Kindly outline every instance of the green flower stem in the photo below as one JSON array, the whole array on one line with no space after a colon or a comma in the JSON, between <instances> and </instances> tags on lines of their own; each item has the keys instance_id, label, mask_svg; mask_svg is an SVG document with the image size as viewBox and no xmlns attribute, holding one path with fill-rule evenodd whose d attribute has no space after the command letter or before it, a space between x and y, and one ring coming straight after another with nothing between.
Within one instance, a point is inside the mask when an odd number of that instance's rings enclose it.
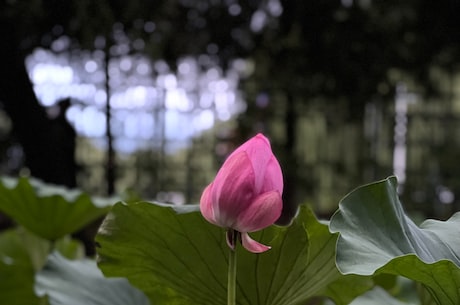
<instances>
[{"instance_id":1,"label":"green flower stem","mask_svg":"<svg viewBox=\"0 0 460 305\"><path fill-rule=\"evenodd\" d=\"M227 297L227 305L236 305L236 268L237 264L236 253L236 249L231 249L231 247L229 251L228 268L228 276Z\"/></svg>"}]
</instances>

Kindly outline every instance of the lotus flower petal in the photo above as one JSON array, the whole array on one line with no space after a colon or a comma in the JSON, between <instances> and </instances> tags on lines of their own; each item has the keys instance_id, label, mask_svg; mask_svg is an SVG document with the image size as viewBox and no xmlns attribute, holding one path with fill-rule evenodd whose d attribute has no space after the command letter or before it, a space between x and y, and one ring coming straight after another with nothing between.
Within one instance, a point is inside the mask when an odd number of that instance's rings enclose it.
<instances>
[{"instance_id":1,"label":"lotus flower petal","mask_svg":"<svg viewBox=\"0 0 460 305\"><path fill-rule=\"evenodd\" d=\"M270 248L252 240L246 233L260 230L271 225L280 217L283 206L282 200L283 184L283 178L280 166L276 158L273 154L268 139L260 133L240 146L228 157L217 174L213 182L205 188L200 200L200 209L204 218L215 225L225 228L234 235L232 240L227 239L230 248L234 248L236 240L234 236L242 236L241 241L249 251L256 253L264 252Z\"/></svg>"},{"instance_id":2,"label":"lotus flower petal","mask_svg":"<svg viewBox=\"0 0 460 305\"><path fill-rule=\"evenodd\" d=\"M282 208L282 202L281 195L276 191L270 191L259 196L240 214L234 226L235 229L241 232L252 232L260 230L274 223L278 219L281 214Z\"/></svg>"},{"instance_id":3,"label":"lotus flower petal","mask_svg":"<svg viewBox=\"0 0 460 305\"><path fill-rule=\"evenodd\" d=\"M283 177L282 173L281 168L277 160L274 156L272 156L269 161L266 167L265 175L263 178L263 186L260 191L260 193L264 193L271 190L277 190L281 195L283 191Z\"/></svg>"},{"instance_id":4,"label":"lotus flower petal","mask_svg":"<svg viewBox=\"0 0 460 305\"><path fill-rule=\"evenodd\" d=\"M212 191L213 183L210 183L205 189L202 194L200 201L200 209L201 213L206 220L211 223L216 225L220 225L216 219L214 212L214 208L212 198Z\"/></svg>"},{"instance_id":5,"label":"lotus flower petal","mask_svg":"<svg viewBox=\"0 0 460 305\"><path fill-rule=\"evenodd\" d=\"M250 252L255 253L262 253L272 248L270 247L262 244L252 239L248 234L249 233L241 233L241 239L243 247Z\"/></svg>"},{"instance_id":6,"label":"lotus flower petal","mask_svg":"<svg viewBox=\"0 0 460 305\"><path fill-rule=\"evenodd\" d=\"M254 192L254 173L252 169L250 161L246 153L243 151L233 155L227 160L219 171L213 183L212 196L215 217L220 226L225 227L232 227L239 215L248 205L256 195Z\"/></svg>"}]
</instances>

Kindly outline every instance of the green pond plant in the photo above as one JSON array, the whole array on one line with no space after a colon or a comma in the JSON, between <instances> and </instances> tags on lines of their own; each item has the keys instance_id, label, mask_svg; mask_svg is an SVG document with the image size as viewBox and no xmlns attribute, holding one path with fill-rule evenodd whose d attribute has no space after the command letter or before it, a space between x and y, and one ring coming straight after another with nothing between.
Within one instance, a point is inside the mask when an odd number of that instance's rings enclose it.
<instances>
[{"instance_id":1,"label":"green pond plant","mask_svg":"<svg viewBox=\"0 0 460 305\"><path fill-rule=\"evenodd\" d=\"M14 226L0 233L0 305L75 305L79 304L188 305L307 305L311 304L366 305L456 305L460 304L460 212L455 213L447 221L429 220L417 224L407 215L398 196L396 176L358 187L343 197L331 219L319 220L309 205L301 205L297 214L288 226L275 225L283 210L282 196L283 182L281 169L266 137L259 133L239 147L227 158L214 179L204 190L199 204L175 205L146 201L133 202L110 198L94 198L83 192L46 184L32 178L18 178L0 177L0 212L14 220ZM97 256L86 256L83 243L72 236L97 219L103 219L94 239Z\"/></svg>"}]
</instances>

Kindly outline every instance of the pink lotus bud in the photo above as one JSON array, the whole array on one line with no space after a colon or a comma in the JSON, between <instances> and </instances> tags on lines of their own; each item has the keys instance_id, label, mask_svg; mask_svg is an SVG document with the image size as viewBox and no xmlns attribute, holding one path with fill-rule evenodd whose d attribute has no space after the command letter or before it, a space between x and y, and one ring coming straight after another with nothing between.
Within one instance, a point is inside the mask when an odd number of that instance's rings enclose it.
<instances>
[{"instance_id":1,"label":"pink lotus bud","mask_svg":"<svg viewBox=\"0 0 460 305\"><path fill-rule=\"evenodd\" d=\"M279 164L272 152L268 139L263 134L258 134L237 148L226 160L217 174L213 182L205 188L200 200L200 206L201 212L205 219L216 225L227 229L227 243L234 250L236 239L239 239L244 247L250 252L257 253L267 251L270 247L261 244L250 238L248 233L260 230L273 224L280 216L283 204L282 202L283 180L281 169Z\"/></svg>"}]
</instances>

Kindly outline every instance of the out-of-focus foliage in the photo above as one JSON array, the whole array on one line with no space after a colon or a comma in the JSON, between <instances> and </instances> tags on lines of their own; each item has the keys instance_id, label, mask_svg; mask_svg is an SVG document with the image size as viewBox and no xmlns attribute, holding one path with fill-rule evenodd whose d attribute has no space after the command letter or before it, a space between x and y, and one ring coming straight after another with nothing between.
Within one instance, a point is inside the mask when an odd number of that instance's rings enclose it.
<instances>
[{"instance_id":1,"label":"out-of-focus foliage","mask_svg":"<svg viewBox=\"0 0 460 305\"><path fill-rule=\"evenodd\" d=\"M459 34L460 24L455 12L459 11L459 3L454 1L433 2L421 0L380 2L376 1L282 1L283 11L276 27L269 27L259 35L258 43L251 57L254 62L254 73L242 84L249 102L247 112L239 118L243 134L262 130L271 135L285 166L286 174L294 201L308 198L317 204L317 209L325 213L333 211L340 196L355 185L383 178L393 173L393 145L396 90L399 84L405 84L410 92L417 96L415 105L409 105L407 132L407 183L403 201L413 209L422 210L431 216L445 217L458 208L458 204L439 206L437 195L425 191L445 186L453 190L458 183L450 171L457 166L447 154L459 151L458 137L449 135L458 127L460 97L454 88L458 85ZM425 130L420 126L436 126L436 136L431 129ZM438 126L456 125L438 133ZM440 212L448 208L450 213Z\"/></svg>"},{"instance_id":2,"label":"out-of-focus foliage","mask_svg":"<svg viewBox=\"0 0 460 305\"><path fill-rule=\"evenodd\" d=\"M145 52L156 58L165 59L175 64L178 58L185 55L202 55L211 44L218 48L211 47L210 53L224 59L230 59L247 53L254 45L250 27L251 16L259 9L265 6L264 1L253 1L237 3L232 4L225 1L187 1L183 0L161 1L100 1L96 2L88 0L63 2L52 0L27 1L21 0L8 2L3 5L1 18L5 21L24 20L28 22L21 23L18 32L18 40L31 47L42 46L49 47L56 38L64 35L70 38L72 46L88 50L103 47L105 39L109 45L115 43L113 34L124 33L126 41L136 50L135 44L145 46Z\"/></svg>"},{"instance_id":3,"label":"out-of-focus foliage","mask_svg":"<svg viewBox=\"0 0 460 305\"><path fill-rule=\"evenodd\" d=\"M459 145L456 133L459 110L457 94L460 23L456 13L460 9L457 1L434 2L429 0L391 1L305 1L293 0L241 1L208 0L194 1L181 0L163 1L92 1L20 0L1 3L0 19L12 29L2 38L13 40L5 45L27 52L38 46L52 49L57 37L66 42L58 52L95 49L119 55L142 54L155 59L165 59L173 68L182 56L195 56L218 62L224 67L234 58L247 59L246 80L240 85L248 104L247 112L240 117L236 135L231 141L240 142L257 131L263 131L271 137L284 166L289 187L286 191L286 202L314 201L318 210L325 213L333 211L340 196L354 186L392 174L392 155L395 93L397 85L402 82L419 97L416 105L410 107L408 125L408 183L405 187L404 200L412 209L422 209L431 216L444 217L459 207L457 201L445 206L439 205L439 196L446 187L458 197L455 158ZM194 186L186 191L195 202L199 194ZM132 175L144 176L141 169ZM184 172L178 171L179 181ZM436 190L427 194L426 188ZM118 184L125 185L121 177Z\"/></svg>"},{"instance_id":4,"label":"out-of-focus foliage","mask_svg":"<svg viewBox=\"0 0 460 305\"><path fill-rule=\"evenodd\" d=\"M55 240L77 231L96 219L106 214L110 208L110 201L101 199L90 198L87 194L77 190L72 190L61 187L45 184L36 180L24 178L15 179L9 178L2 178L0 181L0 191L2 195L0 203L0 210L12 218L27 229L44 238L51 240Z\"/></svg>"},{"instance_id":5,"label":"out-of-focus foliage","mask_svg":"<svg viewBox=\"0 0 460 305\"><path fill-rule=\"evenodd\" d=\"M96 265L95 261L91 259L86 259L70 261L66 259L58 252L54 252L48 256L47 261L42 270L37 273L36 278L35 290L38 295L47 295L51 304L55 305L59 304L66 305L93 304L110 305L108 304L119 305L131 304L140 305L149 305L150 303L145 295L137 289L133 289L126 279L106 279Z\"/></svg>"},{"instance_id":6,"label":"out-of-focus foliage","mask_svg":"<svg viewBox=\"0 0 460 305\"><path fill-rule=\"evenodd\" d=\"M87 194L43 183L34 179L21 178L17 179L2 177L0 191L0 211L6 211L18 223L16 227L0 232L0 304L34 305L81 304L116 304L113 298L128 304L148 304L147 298L124 279L104 279L94 261L86 259L84 245L78 240L73 239L70 235L89 223L94 219L96 213L99 217L104 215L110 207L108 198L100 209L101 200L90 198ZM35 219L31 219L34 210L41 210ZM51 233L54 228L55 233Z\"/></svg>"},{"instance_id":7,"label":"out-of-focus foliage","mask_svg":"<svg viewBox=\"0 0 460 305\"><path fill-rule=\"evenodd\" d=\"M318 221L310 209L303 206L292 224L287 227L272 226L260 232L251 233L257 240L271 245L273 249L263 254L255 255L238 248L238 296L240 304L303 304L314 297L318 300L332 299L337 304L405 304L416 304L419 300L426 304L457 304L459 300L458 289L460 274L458 262L459 213L455 214L449 221L427 221L418 227L406 216L398 199L395 178L391 178L355 189L343 199L339 209L330 222ZM114 205L106 217L96 237L98 248L98 266L93 258L83 258L83 245L67 235L53 241L37 236L42 233L33 226L28 230L19 225L0 234L0 304L113 304L120 301L127 304L225 304L227 256L228 251L223 230L206 222L195 205L176 206L156 203L142 202L125 204L120 202ZM39 197L44 194L58 196L69 205L85 206L81 201L73 202L68 190L23 179L23 183L36 186L24 193L39 206L44 204ZM1 188L0 193L0 208L7 192L22 193L22 189ZM47 208L45 218L50 222L60 217ZM21 220L20 214L29 214L26 208L12 215ZM111 279L103 276L120 277L125 279ZM401 281L400 275L412 280Z\"/></svg>"},{"instance_id":8,"label":"out-of-focus foliage","mask_svg":"<svg viewBox=\"0 0 460 305\"><path fill-rule=\"evenodd\" d=\"M34 285L34 275L43 265L46 254L42 256L44 247L47 252L49 246L46 241L36 242L38 238L30 237L29 232L21 232L17 230L3 231L0 235L0 292L2 296L0 300L0 304L4 305L11 304L17 305L26 304L36 305L39 304L48 304L36 296L33 289Z\"/></svg>"}]
</instances>

